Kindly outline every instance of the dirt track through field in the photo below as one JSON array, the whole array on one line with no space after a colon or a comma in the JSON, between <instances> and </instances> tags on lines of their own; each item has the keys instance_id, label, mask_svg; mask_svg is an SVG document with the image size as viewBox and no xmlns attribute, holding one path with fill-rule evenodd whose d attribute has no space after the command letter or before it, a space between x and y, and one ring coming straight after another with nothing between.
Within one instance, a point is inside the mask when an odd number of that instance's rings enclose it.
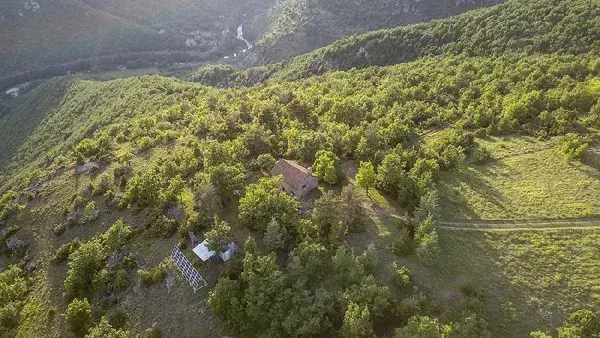
<instances>
[{"instance_id":1,"label":"dirt track through field","mask_svg":"<svg viewBox=\"0 0 600 338\"><path fill-rule=\"evenodd\" d=\"M438 227L443 229L460 230L475 230L498 231L516 231L539 230L575 230L600 229L600 215L580 218L550 219L511 220L486 220L464 221L456 221L438 222Z\"/></svg>"}]
</instances>

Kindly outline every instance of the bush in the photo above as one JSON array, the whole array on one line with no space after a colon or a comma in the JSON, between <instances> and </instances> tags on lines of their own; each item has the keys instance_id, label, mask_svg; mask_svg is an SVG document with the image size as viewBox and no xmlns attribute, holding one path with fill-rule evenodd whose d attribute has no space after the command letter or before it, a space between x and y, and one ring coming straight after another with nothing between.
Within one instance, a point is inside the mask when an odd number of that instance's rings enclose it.
<instances>
[{"instance_id":1,"label":"bush","mask_svg":"<svg viewBox=\"0 0 600 338\"><path fill-rule=\"evenodd\" d=\"M112 327L116 329L123 329L128 319L128 316L126 312L122 309L115 309L107 314L107 318L108 322Z\"/></svg>"},{"instance_id":2,"label":"bush","mask_svg":"<svg viewBox=\"0 0 600 338\"><path fill-rule=\"evenodd\" d=\"M66 295L67 299L80 298L91 295L95 291L93 282L97 274L102 270L105 265L105 260L107 256L104 248L99 241L94 240L83 244L76 250L69 255L69 270L66 277L65 282Z\"/></svg>"},{"instance_id":3,"label":"bush","mask_svg":"<svg viewBox=\"0 0 600 338\"><path fill-rule=\"evenodd\" d=\"M114 328L109 322L106 317L102 317L97 325L90 330L86 338L126 338L134 336L130 332L124 331L120 329Z\"/></svg>"},{"instance_id":4,"label":"bush","mask_svg":"<svg viewBox=\"0 0 600 338\"><path fill-rule=\"evenodd\" d=\"M412 283L411 279L411 275L410 271L407 267L403 266L404 267L398 268L398 267L394 261L393 267L394 271L394 282L397 287L401 289L409 289Z\"/></svg>"},{"instance_id":5,"label":"bush","mask_svg":"<svg viewBox=\"0 0 600 338\"><path fill-rule=\"evenodd\" d=\"M71 205L71 210L74 210L78 208L83 206L85 202L85 198L79 195L76 195L73 199Z\"/></svg>"},{"instance_id":6,"label":"bush","mask_svg":"<svg viewBox=\"0 0 600 338\"><path fill-rule=\"evenodd\" d=\"M125 224L121 219L118 219L101 237L104 241L104 245L109 253L119 249L127 243L132 234L132 230L130 226Z\"/></svg>"},{"instance_id":7,"label":"bush","mask_svg":"<svg viewBox=\"0 0 600 338\"><path fill-rule=\"evenodd\" d=\"M146 329L143 335L144 338L162 338L162 331L158 326L154 325L152 326L154 327Z\"/></svg>"},{"instance_id":8,"label":"bush","mask_svg":"<svg viewBox=\"0 0 600 338\"><path fill-rule=\"evenodd\" d=\"M61 224L56 225L53 229L54 234L58 236L62 235L66 230L66 227L64 223L59 223Z\"/></svg>"},{"instance_id":9,"label":"bush","mask_svg":"<svg viewBox=\"0 0 600 338\"><path fill-rule=\"evenodd\" d=\"M166 278L167 274L167 267L165 263L162 263L150 270L138 270L137 273L141 281L142 285L149 286L160 283Z\"/></svg>"},{"instance_id":10,"label":"bush","mask_svg":"<svg viewBox=\"0 0 600 338\"><path fill-rule=\"evenodd\" d=\"M20 227L18 226L11 226L3 233L5 234L0 235L0 248L2 248L6 246L6 240L9 239L9 238L20 230Z\"/></svg>"},{"instance_id":11,"label":"bush","mask_svg":"<svg viewBox=\"0 0 600 338\"><path fill-rule=\"evenodd\" d=\"M67 310L65 314L65 318L67 326L67 330L73 333L77 337L84 337L87 333L91 326L91 315L92 313L91 308L87 299L80 300L75 298L68 306Z\"/></svg>"},{"instance_id":12,"label":"bush","mask_svg":"<svg viewBox=\"0 0 600 338\"><path fill-rule=\"evenodd\" d=\"M559 146L559 151L569 160L583 160L584 154L588 148L589 145L583 136L576 134L567 134L562 140Z\"/></svg>"},{"instance_id":13,"label":"bush","mask_svg":"<svg viewBox=\"0 0 600 338\"><path fill-rule=\"evenodd\" d=\"M92 194L96 196L102 195L106 193L106 192L110 190L112 183L112 182L111 178L109 174L103 174L98 178L98 182L94 185L94 188Z\"/></svg>"},{"instance_id":14,"label":"bush","mask_svg":"<svg viewBox=\"0 0 600 338\"><path fill-rule=\"evenodd\" d=\"M143 136L136 141L136 146L138 150L143 152L144 151L151 149L154 145L155 144L155 140L150 137L146 136Z\"/></svg>"},{"instance_id":15,"label":"bush","mask_svg":"<svg viewBox=\"0 0 600 338\"><path fill-rule=\"evenodd\" d=\"M114 280L114 288L119 291L122 291L128 288L130 284L130 282L128 274L126 270L122 268L120 268L116 270Z\"/></svg>"},{"instance_id":16,"label":"bush","mask_svg":"<svg viewBox=\"0 0 600 338\"><path fill-rule=\"evenodd\" d=\"M28 291L27 286L27 282L23 276L22 270L16 266L12 265L5 271L0 274L0 336L3 336L11 330L19 325L21 309Z\"/></svg>"},{"instance_id":17,"label":"bush","mask_svg":"<svg viewBox=\"0 0 600 338\"><path fill-rule=\"evenodd\" d=\"M436 223L431 215L428 217L419 224L415 231L415 239L417 243L417 247L416 252L420 259L421 259L426 263L430 263L438 257L440 251L439 242L438 236L436 228Z\"/></svg>"},{"instance_id":18,"label":"bush","mask_svg":"<svg viewBox=\"0 0 600 338\"><path fill-rule=\"evenodd\" d=\"M152 209L147 217L146 227L148 234L153 237L168 238L172 236L176 232L178 228L178 224L177 220L166 217L160 209Z\"/></svg>"},{"instance_id":19,"label":"bush","mask_svg":"<svg viewBox=\"0 0 600 338\"><path fill-rule=\"evenodd\" d=\"M85 224L85 222L89 222L94 220L97 219L97 218L99 214L97 210L96 211L96 206L94 201L89 201L86 205L83 212L83 218L82 220Z\"/></svg>"},{"instance_id":20,"label":"bush","mask_svg":"<svg viewBox=\"0 0 600 338\"><path fill-rule=\"evenodd\" d=\"M66 260L69 256L72 253L76 250L81 246L81 243L79 239L76 239L59 247L55 253L54 257L52 258L52 262L53 264L57 264L62 262Z\"/></svg>"}]
</instances>

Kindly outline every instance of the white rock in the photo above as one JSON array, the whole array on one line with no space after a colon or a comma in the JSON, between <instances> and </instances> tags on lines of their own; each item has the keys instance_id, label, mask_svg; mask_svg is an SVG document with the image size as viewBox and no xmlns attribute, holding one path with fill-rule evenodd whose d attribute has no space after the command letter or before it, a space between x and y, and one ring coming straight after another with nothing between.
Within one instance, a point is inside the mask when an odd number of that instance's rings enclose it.
<instances>
[{"instance_id":1,"label":"white rock","mask_svg":"<svg viewBox=\"0 0 600 338\"><path fill-rule=\"evenodd\" d=\"M17 87L15 87L10 89L5 92L8 95L10 95L14 97L18 96L19 94L20 89Z\"/></svg>"},{"instance_id":2,"label":"white rock","mask_svg":"<svg viewBox=\"0 0 600 338\"><path fill-rule=\"evenodd\" d=\"M197 46L197 42L193 39L187 39L186 42L186 46L189 47L193 47Z\"/></svg>"}]
</instances>

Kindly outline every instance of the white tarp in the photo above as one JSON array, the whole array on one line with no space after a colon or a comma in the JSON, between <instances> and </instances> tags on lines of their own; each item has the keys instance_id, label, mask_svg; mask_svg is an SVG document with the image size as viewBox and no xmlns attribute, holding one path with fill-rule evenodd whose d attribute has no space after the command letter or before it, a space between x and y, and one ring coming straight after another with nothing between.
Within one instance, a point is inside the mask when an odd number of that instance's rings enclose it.
<instances>
[{"instance_id":1,"label":"white tarp","mask_svg":"<svg viewBox=\"0 0 600 338\"><path fill-rule=\"evenodd\" d=\"M198 245L194 248L193 247L193 252L203 261L205 261L216 254L214 251L210 251L207 247L207 240L204 240L203 242Z\"/></svg>"},{"instance_id":2,"label":"white tarp","mask_svg":"<svg viewBox=\"0 0 600 338\"><path fill-rule=\"evenodd\" d=\"M232 258L234 254L236 247L236 246L233 242L231 243L230 243L227 250L219 254L221 258L224 262L226 262Z\"/></svg>"}]
</instances>

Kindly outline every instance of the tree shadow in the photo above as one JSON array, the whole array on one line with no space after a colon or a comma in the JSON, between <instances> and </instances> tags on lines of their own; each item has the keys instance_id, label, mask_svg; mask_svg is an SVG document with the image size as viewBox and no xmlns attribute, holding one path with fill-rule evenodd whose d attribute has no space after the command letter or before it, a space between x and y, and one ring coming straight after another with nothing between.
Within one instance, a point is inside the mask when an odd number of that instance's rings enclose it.
<instances>
[{"instance_id":1,"label":"tree shadow","mask_svg":"<svg viewBox=\"0 0 600 338\"><path fill-rule=\"evenodd\" d=\"M490 203L500 209L505 209L508 202L507 197L494 186L483 178L487 176L496 176L501 175L503 165L499 162L496 161L482 166L469 166L447 174L438 184L440 195L440 204L450 206L450 210L454 211L454 215L441 215L445 219L480 219L481 217L474 208L470 205L472 201L469 200L465 194L460 191L462 186L464 186L480 196L485 198L486 202Z\"/></svg>"}]
</instances>

